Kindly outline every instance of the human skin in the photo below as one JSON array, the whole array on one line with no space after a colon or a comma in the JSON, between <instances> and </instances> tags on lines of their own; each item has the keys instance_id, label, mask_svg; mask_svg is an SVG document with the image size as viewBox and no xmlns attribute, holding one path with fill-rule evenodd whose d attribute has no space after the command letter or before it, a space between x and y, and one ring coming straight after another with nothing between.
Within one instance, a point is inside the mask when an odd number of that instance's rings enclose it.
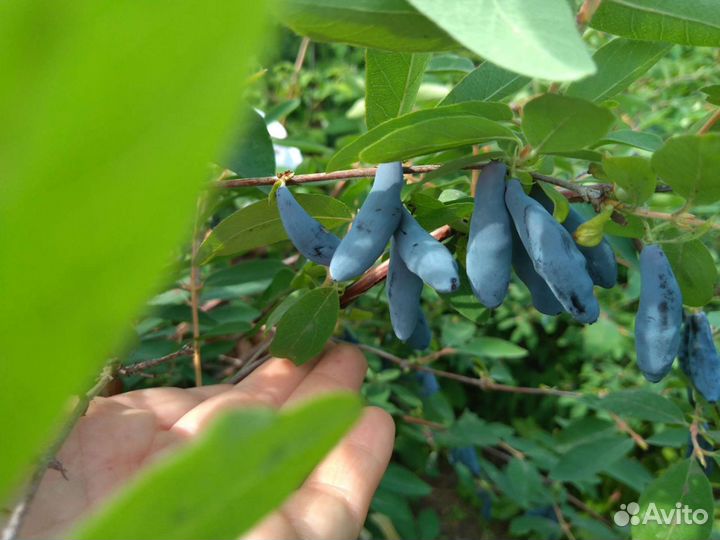
<instances>
[{"instance_id":1,"label":"human skin","mask_svg":"<svg viewBox=\"0 0 720 540\"><path fill-rule=\"evenodd\" d=\"M219 413L229 410L258 406L286 409L324 394L341 391L358 392L367 368L366 359L356 347L341 345L327 350L321 358L297 367L287 359L271 359L237 385L218 385L187 389L159 388L129 392L108 398L95 398L85 416L81 418L57 456L66 471L67 481L57 470L48 470L42 481L21 532L22 538L57 538L151 462L173 448L198 436ZM360 420L335 448L316 468L297 491L278 509L245 534L248 539L283 538L294 539L357 538L373 495L390 459L394 440L394 422L388 413L376 407L366 407Z\"/></svg>"}]
</instances>

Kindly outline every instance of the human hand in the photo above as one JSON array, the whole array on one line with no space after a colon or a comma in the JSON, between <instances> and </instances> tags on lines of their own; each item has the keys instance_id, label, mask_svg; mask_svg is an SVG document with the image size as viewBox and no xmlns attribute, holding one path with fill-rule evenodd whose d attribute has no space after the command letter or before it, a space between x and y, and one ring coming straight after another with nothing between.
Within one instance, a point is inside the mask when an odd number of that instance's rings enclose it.
<instances>
[{"instance_id":1,"label":"human hand","mask_svg":"<svg viewBox=\"0 0 720 540\"><path fill-rule=\"evenodd\" d=\"M129 392L109 398L95 398L85 416L78 423L57 456L67 472L67 481L59 471L47 470L20 533L23 538L57 538L80 518L106 500L108 496L164 451L195 437L222 411L253 406L267 406L283 409L325 393L345 390L358 392L368 365L358 348L342 345L330 349L319 359L298 367L285 359L271 359L237 385L218 385L187 389L159 388ZM386 411L368 406L358 423L279 510L268 516L245 536L254 540L276 538L336 539L357 537L364 521L372 496L389 462L394 440L394 423Z\"/></svg>"}]
</instances>

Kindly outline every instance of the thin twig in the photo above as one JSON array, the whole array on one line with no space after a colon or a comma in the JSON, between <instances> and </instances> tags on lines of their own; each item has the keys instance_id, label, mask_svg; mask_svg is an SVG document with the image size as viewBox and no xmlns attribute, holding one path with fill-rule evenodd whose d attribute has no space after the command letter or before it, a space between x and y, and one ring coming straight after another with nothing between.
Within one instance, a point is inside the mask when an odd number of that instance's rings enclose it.
<instances>
[{"instance_id":1,"label":"thin twig","mask_svg":"<svg viewBox=\"0 0 720 540\"><path fill-rule=\"evenodd\" d=\"M118 368L117 373L120 375L125 376L139 373L156 366L173 360L180 357L193 355L193 345L187 344L178 350L162 357L147 360Z\"/></svg>"},{"instance_id":2,"label":"thin twig","mask_svg":"<svg viewBox=\"0 0 720 540\"><path fill-rule=\"evenodd\" d=\"M236 373L222 382L229 384L236 384L243 380L248 376L255 370L272 357L269 355L262 355L257 358L250 361L242 368Z\"/></svg>"},{"instance_id":3,"label":"thin twig","mask_svg":"<svg viewBox=\"0 0 720 540\"><path fill-rule=\"evenodd\" d=\"M629 435L642 450L647 450L649 446L646 440L639 434L628 425L627 422L615 414L611 414L611 417L615 423L619 430Z\"/></svg>"},{"instance_id":4,"label":"thin twig","mask_svg":"<svg viewBox=\"0 0 720 540\"><path fill-rule=\"evenodd\" d=\"M568 540L575 540L575 536L573 535L572 531L559 506L555 502L553 505L553 509L559 524L561 528L564 532Z\"/></svg>"},{"instance_id":5,"label":"thin twig","mask_svg":"<svg viewBox=\"0 0 720 540\"><path fill-rule=\"evenodd\" d=\"M380 357L404 368L430 373L436 376L453 380L488 391L495 391L511 393L538 395L549 395L561 397L581 397L582 393L549 388L519 387L499 384L487 379L480 379L416 364L378 348L360 343L351 343L361 349L374 354ZM335 342L347 343L344 341L336 338Z\"/></svg>"},{"instance_id":6,"label":"thin twig","mask_svg":"<svg viewBox=\"0 0 720 540\"><path fill-rule=\"evenodd\" d=\"M296 97L299 89L298 85L299 75L302 69L306 56L310 42L309 38L303 36L296 58L294 65L293 73L290 80L290 90L288 95L291 99Z\"/></svg>"},{"instance_id":7,"label":"thin twig","mask_svg":"<svg viewBox=\"0 0 720 540\"><path fill-rule=\"evenodd\" d=\"M340 299L340 304L342 308L346 307L356 299L376 285L386 279L389 266L389 261L386 260L369 270L359 279L345 290ZM438 240L442 241L449 237L452 232L451 226L445 225L429 233Z\"/></svg>"},{"instance_id":8,"label":"thin twig","mask_svg":"<svg viewBox=\"0 0 720 540\"><path fill-rule=\"evenodd\" d=\"M594 14L600 6L602 0L584 0L584 1L576 17L576 22L580 30L584 30L585 26L590 22Z\"/></svg>"},{"instance_id":9,"label":"thin twig","mask_svg":"<svg viewBox=\"0 0 720 540\"><path fill-rule=\"evenodd\" d=\"M202 386L203 382L202 377L202 366L201 339L199 319L199 291L202 287L200 280L199 264L197 259L199 248L201 242L200 235L200 223L204 209L204 197L201 196L198 200L197 205L197 212L194 224L191 253L191 263L190 284L192 325L193 337L193 363L195 383L196 387Z\"/></svg>"},{"instance_id":10,"label":"thin twig","mask_svg":"<svg viewBox=\"0 0 720 540\"><path fill-rule=\"evenodd\" d=\"M699 130L697 134L703 135L708 133L720 119L720 107L714 113Z\"/></svg>"},{"instance_id":11,"label":"thin twig","mask_svg":"<svg viewBox=\"0 0 720 540\"><path fill-rule=\"evenodd\" d=\"M105 387L113 378L112 366L108 365L103 368L96 382L86 393L81 396L64 425L60 433L52 443L40 460L29 482L22 498L13 509L7 523L3 529L0 540L16 540L31 504L40 486L42 480L48 468L58 468L57 454L79 420L86 412L92 399L99 395ZM60 472L67 478L65 470L60 463Z\"/></svg>"},{"instance_id":12,"label":"thin twig","mask_svg":"<svg viewBox=\"0 0 720 540\"><path fill-rule=\"evenodd\" d=\"M715 223L698 218L694 215L689 213L674 214L654 211L637 208L629 211L630 214L649 219L654 219L677 222L682 225L700 227L706 225L716 230L720 229L720 223Z\"/></svg>"},{"instance_id":13,"label":"thin twig","mask_svg":"<svg viewBox=\"0 0 720 540\"><path fill-rule=\"evenodd\" d=\"M707 463L705 457L705 452L701 446L698 439L699 433L698 420L694 419L690 427L690 433L693 451L692 452L693 456L700 462L703 468L707 468Z\"/></svg>"}]
</instances>

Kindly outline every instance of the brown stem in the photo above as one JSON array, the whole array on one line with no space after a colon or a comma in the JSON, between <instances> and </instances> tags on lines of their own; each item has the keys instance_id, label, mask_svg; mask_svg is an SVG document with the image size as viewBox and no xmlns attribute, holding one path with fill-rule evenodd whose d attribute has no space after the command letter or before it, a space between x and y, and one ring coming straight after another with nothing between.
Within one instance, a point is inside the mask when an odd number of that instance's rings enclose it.
<instances>
[{"instance_id":1,"label":"brown stem","mask_svg":"<svg viewBox=\"0 0 720 540\"><path fill-rule=\"evenodd\" d=\"M201 196L198 200L197 205L197 212L194 225L191 253L191 268L189 290L190 288L193 341L193 363L195 382L195 386L199 387L203 385L202 372L201 337L199 319L199 292L202 287L200 280L199 264L197 259L199 248L201 243L200 232L201 228L200 224L204 211L205 201L205 197Z\"/></svg>"},{"instance_id":2,"label":"brown stem","mask_svg":"<svg viewBox=\"0 0 720 540\"><path fill-rule=\"evenodd\" d=\"M288 95L291 99L297 96L299 89L298 83L299 75L302 69L306 56L310 42L310 38L304 37L301 42L294 65L293 73L290 80L290 91Z\"/></svg>"},{"instance_id":3,"label":"brown stem","mask_svg":"<svg viewBox=\"0 0 720 540\"><path fill-rule=\"evenodd\" d=\"M117 373L120 375L125 376L139 373L156 366L173 360L180 357L186 356L190 356L194 354L194 349L190 344L184 346L179 350L159 358L151 359L118 368Z\"/></svg>"},{"instance_id":4,"label":"brown stem","mask_svg":"<svg viewBox=\"0 0 720 540\"><path fill-rule=\"evenodd\" d=\"M584 0L584 1L576 17L576 22L581 32L590 21L594 14L600 6L602 0Z\"/></svg>"},{"instance_id":5,"label":"brown stem","mask_svg":"<svg viewBox=\"0 0 720 540\"><path fill-rule=\"evenodd\" d=\"M707 134L720 119L720 107L714 113L699 130L698 134L702 135Z\"/></svg>"}]
</instances>

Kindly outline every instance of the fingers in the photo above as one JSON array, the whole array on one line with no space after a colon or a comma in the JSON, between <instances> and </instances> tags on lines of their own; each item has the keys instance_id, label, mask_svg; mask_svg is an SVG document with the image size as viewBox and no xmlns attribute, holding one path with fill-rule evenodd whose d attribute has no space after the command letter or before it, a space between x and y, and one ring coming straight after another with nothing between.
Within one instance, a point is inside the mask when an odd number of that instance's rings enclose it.
<instances>
[{"instance_id":1,"label":"fingers","mask_svg":"<svg viewBox=\"0 0 720 540\"><path fill-rule=\"evenodd\" d=\"M369 407L358 424L313 472L300 489L279 511L273 513L245 536L254 540L278 538L297 538L332 539L357 538L365 519L370 502L390 459L394 440L394 424L389 414L381 409Z\"/></svg>"},{"instance_id":2,"label":"fingers","mask_svg":"<svg viewBox=\"0 0 720 540\"><path fill-rule=\"evenodd\" d=\"M361 387L367 368L367 362L363 354L358 348L347 345L338 345L327 351L304 380L303 380L286 400L284 407L294 406L301 402L326 393L342 391L348 391L357 392Z\"/></svg>"},{"instance_id":3,"label":"fingers","mask_svg":"<svg viewBox=\"0 0 720 540\"><path fill-rule=\"evenodd\" d=\"M204 401L184 415L172 426L172 430L185 436L191 436L196 434L204 428L220 412L244 407L261 406L277 408L282 405L313 368L314 362L309 362L301 366L296 366L290 361L286 359L271 359L242 381L229 390Z\"/></svg>"}]
</instances>

